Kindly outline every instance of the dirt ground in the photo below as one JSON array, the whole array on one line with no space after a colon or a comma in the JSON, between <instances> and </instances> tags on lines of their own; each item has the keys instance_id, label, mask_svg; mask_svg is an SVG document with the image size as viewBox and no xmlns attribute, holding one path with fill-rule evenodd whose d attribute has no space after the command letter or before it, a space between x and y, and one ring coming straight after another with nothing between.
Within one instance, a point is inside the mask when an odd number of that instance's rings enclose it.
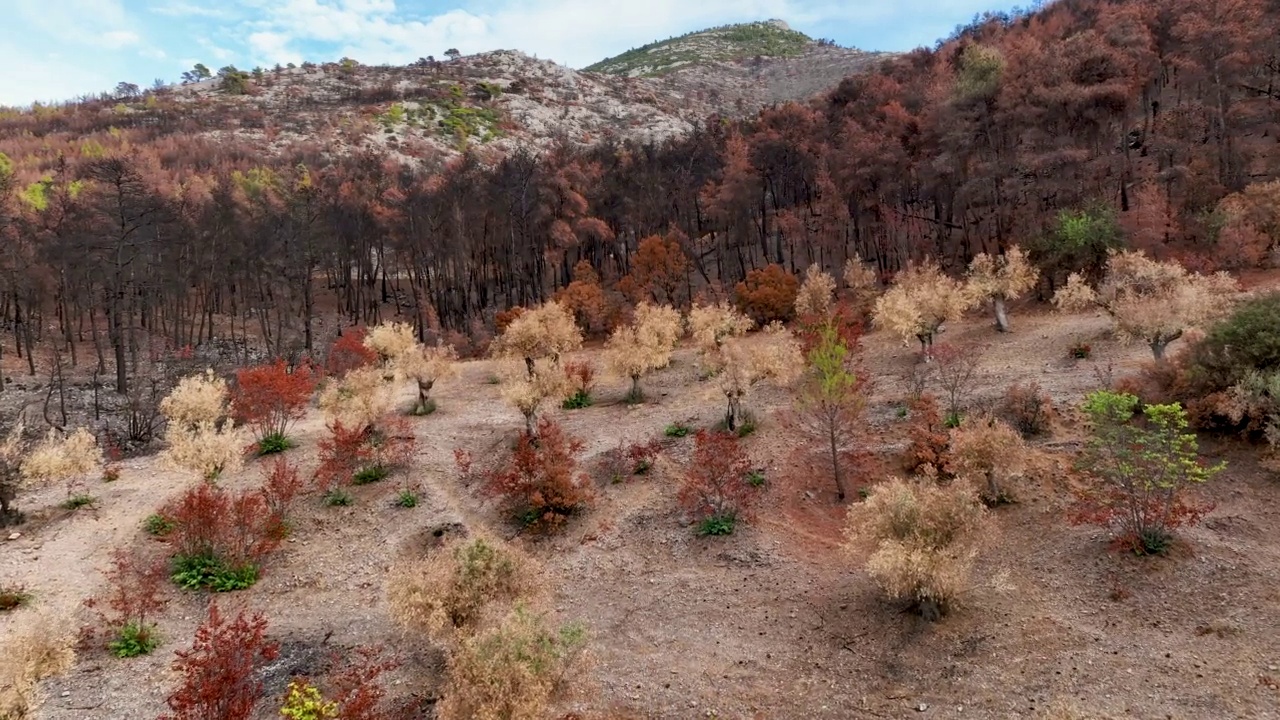
<instances>
[{"instance_id":1,"label":"dirt ground","mask_svg":"<svg viewBox=\"0 0 1280 720\"><path fill-rule=\"evenodd\" d=\"M1065 522L1064 473L1048 472L1026 479L1017 504L1001 508L962 608L931 625L884 598L861 568L862 559L840 548L844 511L827 485L788 471L793 443L777 420L788 396L767 387L749 398L760 428L744 442L770 484L758 519L729 538L700 538L682 522L674 501L676 480L692 449L692 437L669 441L656 473L621 484L600 484L597 506L553 539L518 539L548 566L557 617L586 623L591 659L561 711L652 718L1037 718L1054 706L1069 706L1093 718L1280 718L1280 503L1276 476L1258 467L1253 450L1209 443L1205 453L1231 464L1205 491L1218 507L1173 556L1146 560L1112 554L1101 531ZM411 422L418 439L418 454L407 477L422 483L424 500L413 510L392 507L397 479L355 489L356 504L342 509L304 501L291 536L253 588L218 599L264 611L284 651L267 676L268 691L278 698L290 674L305 672L320 652L367 642L404 650L411 662L394 677L393 693L429 700L438 693L440 657L392 627L383 594L387 569L405 553L421 553L436 534L460 526L516 535L492 500L460 482L452 460L454 447L491 458L517 435L523 420L499 399L489 361L476 361L434 392L440 410ZM146 516L192 481L147 457L124 461L121 480L93 487L97 506L72 512L56 509L64 490L49 487L22 499L34 516L17 540L0 543L0 582L25 584L35 595L34 607L0 618L0 638L22 613L42 611L70 617L96 588L113 547L150 541L138 528ZM1015 333L999 336L984 317L951 327L943 338L984 348L975 402L994 397L1015 380L1036 380L1066 409L1097 385L1108 363L1117 377L1135 369L1149 351L1110 340L1103 316L1025 312L1014 315ZM49 720L156 717L171 686L173 650L187 647L207 597L176 591L160 627L166 642L151 655L126 661L89 653L69 673L46 682L47 700L37 716ZM673 420L708 427L720 417L721 405L697 380L693 354L681 349L671 367L644 380L650 401L633 409L621 403L625 382L603 382L594 407L553 413L585 445L584 466L618 443L656 439ZM896 408L916 353L881 332L864 338L864 365L873 383L865 446L887 454L904 445ZM310 468L324 421L313 412L292 433L302 442L289 456ZM1069 420L1039 444L1049 458L1063 461L1076 436ZM1093 345L1093 360L1068 360L1065 351L1077 339ZM251 463L230 485L256 483L261 468ZM864 470L857 483L876 482L882 472Z\"/></svg>"}]
</instances>

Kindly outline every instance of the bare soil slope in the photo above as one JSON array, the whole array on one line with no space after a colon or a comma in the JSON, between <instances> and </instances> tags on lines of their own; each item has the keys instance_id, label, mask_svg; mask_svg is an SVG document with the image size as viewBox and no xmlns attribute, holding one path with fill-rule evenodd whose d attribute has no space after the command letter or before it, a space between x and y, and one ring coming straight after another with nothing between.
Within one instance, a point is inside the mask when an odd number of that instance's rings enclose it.
<instances>
[{"instance_id":1,"label":"bare soil slope","mask_svg":"<svg viewBox=\"0 0 1280 720\"><path fill-rule=\"evenodd\" d=\"M548 565L559 616L588 624L592 658L564 712L614 711L633 718L1039 718L1050 706L1068 704L1097 718L1280 718L1280 617L1279 488L1246 451L1234 446L1217 451L1232 463L1207 491L1218 507L1175 556L1144 561L1110 554L1101 533L1065 523L1066 454L1078 437L1068 421L1042 442L1047 458L1021 492L1022 502L997 511L998 534L984 555L964 607L938 624L928 624L886 601L839 543L843 511L826 485L787 472L792 442L776 421L788 397L768 388L750 399L761 425L746 446L771 483L759 520L728 539L700 538L680 521L673 494L693 439L671 440L654 474L619 484L601 484L598 506L555 538L521 540ZM336 509L305 501L291 538L254 588L219 599L264 610L285 651L266 678L276 698L291 673L304 672L320 651L362 643L383 643L409 653L412 667L400 673L395 692L430 699L439 685L439 656L393 629L382 592L387 569L401 553L421 553L439 537L484 525L510 538L516 534L491 500L457 480L452 449L462 447L483 459L504 451L523 423L498 397L489 362L471 362L456 381L437 390L438 412L412 421L420 445L410 476L425 486L424 502L412 510L392 507L396 479L357 489L355 506ZM110 549L126 542L150 542L137 528L146 515L190 481L147 458L127 462L119 482L93 488L100 500L95 510L46 511L15 541L0 543L0 582L24 582L36 595L36 608L70 612L98 586ZM998 337L985 318L951 327L946 339L979 342L985 347L978 398L996 396L1013 380L1035 379L1065 408L1098 383L1095 371L1112 362L1117 375L1136 367L1147 351L1110 341L1101 316L1015 315L1015 334ZM178 592L161 626L167 642L149 657L123 661L96 654L82 658L69 674L46 682L49 698L38 716L49 720L156 717L170 686L173 650L187 646L206 598ZM592 408L554 414L586 443L586 467L610 447L661 436L664 425L679 420L706 427L719 419L721 405L698 380L692 353L682 349L671 367L645 381L651 402L632 409L620 403L625 383L605 383ZM904 390L899 376L915 359L910 349L877 332L864 340L864 363L874 381L867 445L886 453L902 445L902 426L894 410ZM291 455L310 464L324 423L313 413L294 433L303 441ZM1069 361L1066 349L1077 337L1092 343L1095 360ZM56 506L62 490L53 487L25 500L26 507ZM230 484L255 482L259 470L252 465ZM7 635L16 615L0 617L0 638ZM882 473L868 470L859 482L874 482Z\"/></svg>"}]
</instances>

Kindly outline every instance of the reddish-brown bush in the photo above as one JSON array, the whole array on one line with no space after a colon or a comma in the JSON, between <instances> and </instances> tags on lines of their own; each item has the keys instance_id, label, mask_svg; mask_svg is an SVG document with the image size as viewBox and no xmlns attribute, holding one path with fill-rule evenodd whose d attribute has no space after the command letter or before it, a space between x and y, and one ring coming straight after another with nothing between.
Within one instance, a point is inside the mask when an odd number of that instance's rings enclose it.
<instances>
[{"instance_id":1,"label":"reddish-brown bush","mask_svg":"<svg viewBox=\"0 0 1280 720\"><path fill-rule=\"evenodd\" d=\"M605 481L617 483L634 476L647 474L663 448L657 439L644 443L627 444L625 440L620 440L617 446L603 453L600 459L600 474Z\"/></svg>"},{"instance_id":2,"label":"reddish-brown bush","mask_svg":"<svg viewBox=\"0 0 1280 720\"><path fill-rule=\"evenodd\" d=\"M352 370L373 364L378 361L377 353L364 345L364 341L368 330L363 326L350 327L336 339L328 352L325 370L328 375L334 377L341 377Z\"/></svg>"},{"instance_id":3,"label":"reddish-brown bush","mask_svg":"<svg viewBox=\"0 0 1280 720\"><path fill-rule=\"evenodd\" d=\"M207 483L202 483L187 490L180 499L164 508L159 514L173 522L173 529L166 537L178 559L205 559L219 561L226 569L258 568L265 557L277 548L280 540L279 524L261 490L247 490L236 493Z\"/></svg>"},{"instance_id":4,"label":"reddish-brown bush","mask_svg":"<svg viewBox=\"0 0 1280 720\"><path fill-rule=\"evenodd\" d=\"M636 252L630 258L631 271L618 282L618 289L633 301L651 300L660 304L667 304L679 307L686 298L686 294L681 290L687 286L687 275L690 265L682 245L687 238L676 228L667 233L666 238L655 235L643 238L638 244Z\"/></svg>"},{"instance_id":5,"label":"reddish-brown bush","mask_svg":"<svg viewBox=\"0 0 1280 720\"><path fill-rule=\"evenodd\" d=\"M267 621L258 613L246 616L243 610L232 619L225 619L215 602L211 602L207 619L197 628L192 649L176 652L178 658L172 666L182 677L181 684L166 700L172 714L162 715L160 720L250 720L262 695L263 685L255 676L260 668L278 656L278 646L266 638Z\"/></svg>"},{"instance_id":6,"label":"reddish-brown bush","mask_svg":"<svg viewBox=\"0 0 1280 720\"><path fill-rule=\"evenodd\" d=\"M278 359L275 363L237 370L237 383L232 390L231 405L232 416L238 423L253 426L260 440L272 435L283 438L292 422L302 417L316 385L316 378L310 366L306 364L290 369L283 359Z\"/></svg>"},{"instance_id":7,"label":"reddish-brown bush","mask_svg":"<svg viewBox=\"0 0 1280 720\"><path fill-rule=\"evenodd\" d=\"M914 473L931 469L940 473L948 466L949 437L944 426L936 397L925 394L908 403L908 434L909 444L903 456L903 461L906 471Z\"/></svg>"},{"instance_id":8,"label":"reddish-brown bush","mask_svg":"<svg viewBox=\"0 0 1280 720\"><path fill-rule=\"evenodd\" d=\"M602 333L606 328L606 322L610 313L610 306L597 274L589 261L581 260L573 268L573 281L557 292L552 298L573 312L576 322L591 333Z\"/></svg>"},{"instance_id":9,"label":"reddish-brown bush","mask_svg":"<svg viewBox=\"0 0 1280 720\"><path fill-rule=\"evenodd\" d=\"M735 286L735 296L738 307L746 314L761 325L774 321L783 321L789 319L794 312L799 285L799 279L777 264L770 264L764 268L750 271L744 280Z\"/></svg>"},{"instance_id":10,"label":"reddish-brown bush","mask_svg":"<svg viewBox=\"0 0 1280 720\"><path fill-rule=\"evenodd\" d=\"M525 311L525 307L516 306L504 311L497 312L495 316L495 332L500 336L511 323L522 315Z\"/></svg>"},{"instance_id":11,"label":"reddish-brown bush","mask_svg":"<svg viewBox=\"0 0 1280 720\"><path fill-rule=\"evenodd\" d=\"M331 659L332 666L328 674L326 685L329 689L328 695L338 704L338 720L383 720L388 717L384 704L386 692L380 676L400 666L399 660L385 656L383 649L373 646L359 646L347 652L333 655Z\"/></svg>"},{"instance_id":12,"label":"reddish-brown bush","mask_svg":"<svg viewBox=\"0 0 1280 720\"><path fill-rule=\"evenodd\" d=\"M584 446L581 441L566 434L559 424L544 417L538 423L536 435L522 434L508 463L489 477L488 486L489 491L506 499L517 517L527 524L547 528L556 526L568 516L587 506L594 496L588 477L579 471L576 456Z\"/></svg>"},{"instance_id":13,"label":"reddish-brown bush","mask_svg":"<svg viewBox=\"0 0 1280 720\"><path fill-rule=\"evenodd\" d=\"M320 462L314 475L321 488L330 491L342 486L367 482L385 477L395 469L407 463L416 445L416 440L405 419L396 417L384 417L375 424L358 428L349 428L337 419L329 426L330 436L318 442Z\"/></svg>"},{"instance_id":14,"label":"reddish-brown bush","mask_svg":"<svg viewBox=\"0 0 1280 720\"><path fill-rule=\"evenodd\" d=\"M846 302L836 302L827 315L809 314L799 316L795 325L795 336L800 343L802 352L806 358L820 341L824 330L829 325L835 329L838 339L848 350L850 354L857 354L865 328L865 313L860 316L854 306Z\"/></svg>"},{"instance_id":15,"label":"reddish-brown bush","mask_svg":"<svg viewBox=\"0 0 1280 720\"><path fill-rule=\"evenodd\" d=\"M108 647L112 647L131 626L135 641L146 648L127 655L142 654L159 642L155 635L154 618L168 603L163 592L168 573L163 559L141 550L129 550L118 548L113 551L109 569L105 572L106 588L102 595L86 599L84 605L94 611Z\"/></svg>"},{"instance_id":16,"label":"reddish-brown bush","mask_svg":"<svg viewBox=\"0 0 1280 720\"><path fill-rule=\"evenodd\" d=\"M753 505L760 492L748 482L749 461L735 434L720 432L711 432L704 429L696 433L694 454L678 496L682 506L694 519L702 524L701 530L705 534L728 534L736 521L748 519Z\"/></svg>"},{"instance_id":17,"label":"reddish-brown bush","mask_svg":"<svg viewBox=\"0 0 1280 720\"><path fill-rule=\"evenodd\" d=\"M305 490L304 485L299 475L297 467L280 458L271 464L264 477L260 492L269 513L274 534L282 537L287 531L286 521L288 513L297 497Z\"/></svg>"},{"instance_id":18,"label":"reddish-brown bush","mask_svg":"<svg viewBox=\"0 0 1280 720\"><path fill-rule=\"evenodd\" d=\"M1041 388L1038 383L1033 382L1015 383L1007 389L1000 407L1000 416L1026 437L1033 437L1047 432L1054 413L1051 399Z\"/></svg>"}]
</instances>

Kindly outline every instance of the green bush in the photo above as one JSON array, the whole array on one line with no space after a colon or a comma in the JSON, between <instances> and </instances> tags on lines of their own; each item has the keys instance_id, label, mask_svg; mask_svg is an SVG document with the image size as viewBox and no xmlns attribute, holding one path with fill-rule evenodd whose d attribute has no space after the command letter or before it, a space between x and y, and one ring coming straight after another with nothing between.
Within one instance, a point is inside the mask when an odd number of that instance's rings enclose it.
<instances>
[{"instance_id":1,"label":"green bush","mask_svg":"<svg viewBox=\"0 0 1280 720\"><path fill-rule=\"evenodd\" d=\"M171 532L175 529L176 525L174 521L158 513L147 516L143 523L143 528L148 534L159 537L163 537Z\"/></svg>"},{"instance_id":2,"label":"green bush","mask_svg":"<svg viewBox=\"0 0 1280 720\"><path fill-rule=\"evenodd\" d=\"M680 422L676 422L668 425L664 430L664 434L668 437L679 438L685 437L692 432L692 428Z\"/></svg>"},{"instance_id":3,"label":"green bush","mask_svg":"<svg viewBox=\"0 0 1280 720\"><path fill-rule=\"evenodd\" d=\"M413 508L417 506L419 499L417 494L410 490L405 489L400 491L395 502L395 506L403 508Z\"/></svg>"},{"instance_id":4,"label":"green bush","mask_svg":"<svg viewBox=\"0 0 1280 720\"><path fill-rule=\"evenodd\" d=\"M1195 380L1207 386L1209 391L1224 389L1243 380L1253 371L1280 371L1280 291L1252 299L1238 307L1231 315L1214 325L1190 351L1190 369Z\"/></svg>"},{"instance_id":5,"label":"green bush","mask_svg":"<svg viewBox=\"0 0 1280 720\"><path fill-rule=\"evenodd\" d=\"M757 470L752 470L747 475L747 482L752 486L758 488L763 487L767 481L765 474L761 471Z\"/></svg>"},{"instance_id":6,"label":"green bush","mask_svg":"<svg viewBox=\"0 0 1280 720\"><path fill-rule=\"evenodd\" d=\"M364 485L369 484L383 480L390 475L390 470L384 466L378 465L363 468L355 473L352 481L354 485Z\"/></svg>"},{"instance_id":7,"label":"green bush","mask_svg":"<svg viewBox=\"0 0 1280 720\"><path fill-rule=\"evenodd\" d=\"M416 403L410 413L416 416L425 416L433 414L437 409L437 405L434 399L429 398L423 403Z\"/></svg>"},{"instance_id":8,"label":"green bush","mask_svg":"<svg viewBox=\"0 0 1280 720\"><path fill-rule=\"evenodd\" d=\"M69 510L76 510L83 507L92 505L97 501L94 496L86 494L78 494L70 497L62 503L62 507Z\"/></svg>"},{"instance_id":9,"label":"green bush","mask_svg":"<svg viewBox=\"0 0 1280 720\"><path fill-rule=\"evenodd\" d=\"M590 393L584 390L578 390L571 396L563 401L562 408L566 410L584 409L594 404Z\"/></svg>"},{"instance_id":10,"label":"green bush","mask_svg":"<svg viewBox=\"0 0 1280 720\"><path fill-rule=\"evenodd\" d=\"M349 506L353 503L353 499L351 495L342 489L335 489L327 492L323 497L323 501L325 505L333 507L338 506Z\"/></svg>"},{"instance_id":11,"label":"green bush","mask_svg":"<svg viewBox=\"0 0 1280 720\"><path fill-rule=\"evenodd\" d=\"M260 439L257 448L259 457L283 452L295 446L292 440L280 433L271 433Z\"/></svg>"},{"instance_id":12,"label":"green bush","mask_svg":"<svg viewBox=\"0 0 1280 720\"><path fill-rule=\"evenodd\" d=\"M699 523L698 534L705 536L725 536L733 534L736 524L736 515L732 513L727 513L708 516Z\"/></svg>"},{"instance_id":13,"label":"green bush","mask_svg":"<svg viewBox=\"0 0 1280 720\"><path fill-rule=\"evenodd\" d=\"M258 577L258 568L252 564L239 567L230 567L221 558L205 555L200 556L179 556L174 558L171 579L180 587L190 590L207 589L217 592L225 592L246 589L255 584Z\"/></svg>"},{"instance_id":14,"label":"green bush","mask_svg":"<svg viewBox=\"0 0 1280 720\"><path fill-rule=\"evenodd\" d=\"M127 624L118 631L117 636L109 645L109 649L117 658L130 658L147 654L160 645L160 638L153 623L145 625L132 622Z\"/></svg>"},{"instance_id":15,"label":"green bush","mask_svg":"<svg viewBox=\"0 0 1280 720\"><path fill-rule=\"evenodd\" d=\"M23 586L0 586L0 612L12 611L29 603L31 599L31 595L27 592Z\"/></svg>"}]
</instances>

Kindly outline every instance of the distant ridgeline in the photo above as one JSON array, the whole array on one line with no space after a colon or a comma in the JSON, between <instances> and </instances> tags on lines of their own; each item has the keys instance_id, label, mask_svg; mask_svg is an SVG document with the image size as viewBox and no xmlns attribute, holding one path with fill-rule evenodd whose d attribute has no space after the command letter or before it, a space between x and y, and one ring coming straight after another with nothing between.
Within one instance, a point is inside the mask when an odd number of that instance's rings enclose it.
<instances>
[{"instance_id":1,"label":"distant ridgeline","mask_svg":"<svg viewBox=\"0 0 1280 720\"><path fill-rule=\"evenodd\" d=\"M641 46L586 67L584 71L630 76L656 76L693 64L736 60L758 56L783 57L799 55L809 45L816 42L804 33L793 30L782 20L774 20L726 25L694 32Z\"/></svg>"}]
</instances>

